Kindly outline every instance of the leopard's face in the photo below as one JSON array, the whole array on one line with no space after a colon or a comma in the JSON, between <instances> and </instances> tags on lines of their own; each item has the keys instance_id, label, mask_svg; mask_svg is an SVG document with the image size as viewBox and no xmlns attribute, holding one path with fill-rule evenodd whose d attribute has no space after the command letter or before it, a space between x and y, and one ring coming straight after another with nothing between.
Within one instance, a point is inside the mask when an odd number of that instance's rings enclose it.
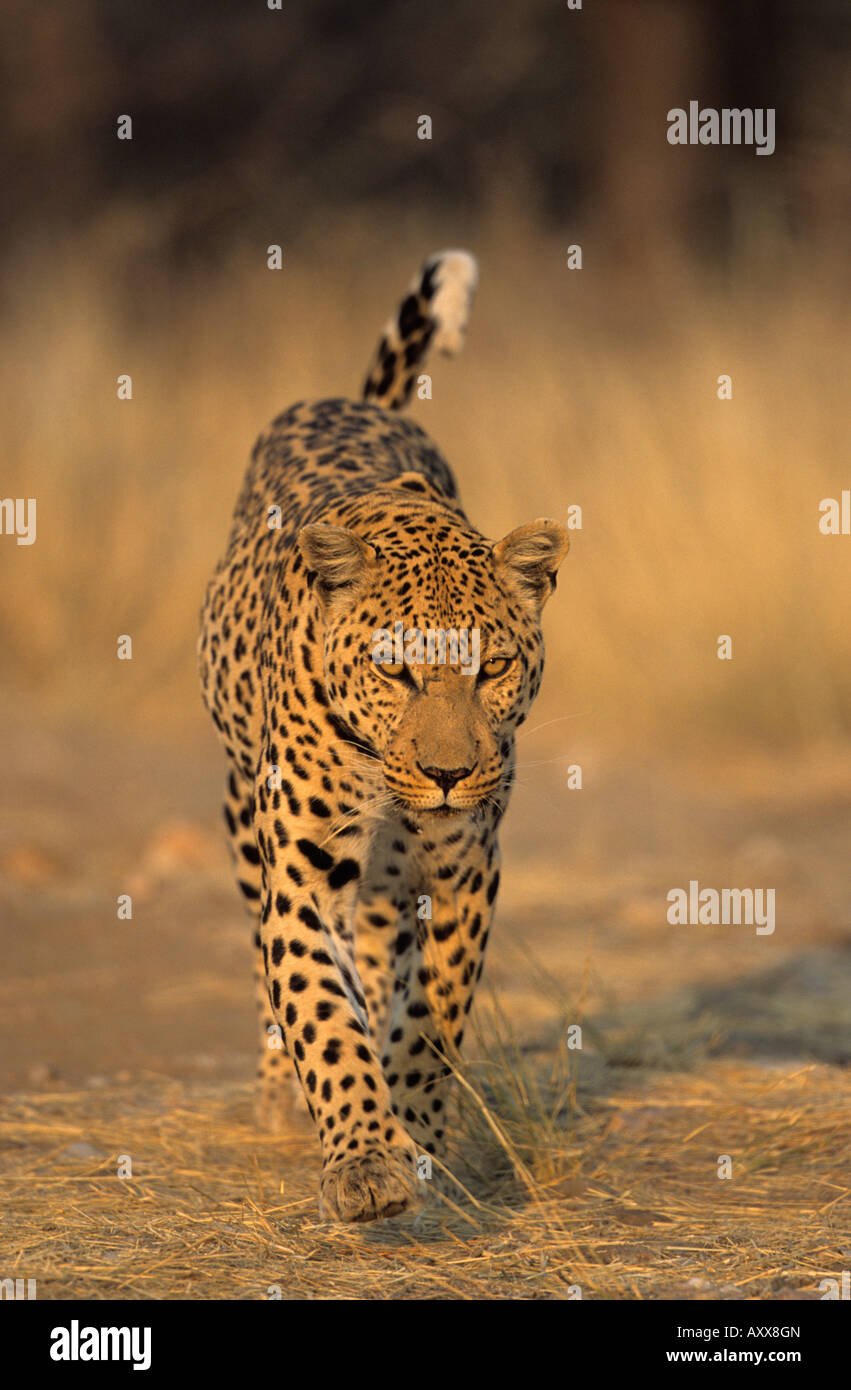
<instances>
[{"instance_id":1,"label":"leopard's face","mask_svg":"<svg viewBox=\"0 0 851 1390\"><path fill-rule=\"evenodd\" d=\"M385 792L398 806L414 814L471 814L489 800L502 801L511 774L514 730L524 721L540 686L544 657L539 612L553 585L552 574L568 545L563 530L554 523L540 522L516 532L497 545L442 518L438 529L426 529L421 548L408 527L392 532L385 526L374 542L345 528L316 525L302 533L302 548L315 575L324 616L324 662L326 694L334 713L375 758Z\"/></svg>"},{"instance_id":2,"label":"leopard's face","mask_svg":"<svg viewBox=\"0 0 851 1390\"><path fill-rule=\"evenodd\" d=\"M355 609L328 625L326 636L326 688L335 711L377 754L388 793L411 811L471 811L496 792L506 771L514 729L525 719L541 677L543 657L541 637L533 622L517 623L495 584L482 607L485 617L455 604L438 613L426 603L427 595L405 595L412 608L392 601L393 587L378 582L370 593L359 596Z\"/></svg>"}]
</instances>

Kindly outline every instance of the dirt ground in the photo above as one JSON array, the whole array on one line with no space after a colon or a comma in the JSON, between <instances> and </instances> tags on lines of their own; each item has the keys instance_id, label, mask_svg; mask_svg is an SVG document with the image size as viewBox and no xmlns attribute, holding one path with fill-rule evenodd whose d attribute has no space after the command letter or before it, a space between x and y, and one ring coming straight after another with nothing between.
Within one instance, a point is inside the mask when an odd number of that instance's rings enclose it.
<instances>
[{"instance_id":1,"label":"dirt ground","mask_svg":"<svg viewBox=\"0 0 851 1390\"><path fill-rule=\"evenodd\" d=\"M0 1276L36 1277L39 1298L606 1298L750 1299L813 1298L851 1262L849 1075L851 1006L848 847L851 842L851 753L828 746L790 760L749 755L674 766L644 752L605 756L570 733L534 725L520 739L520 777L505 829L503 885L479 1014L486 1039L496 1028L504 1051L470 1039L466 1118L459 1116L456 1172L467 1190L453 1189L451 1205L434 1195L422 1215L355 1230L320 1224L316 1208L317 1148L306 1122L279 1139L259 1134L251 1121L254 1031L248 925L233 890L219 816L220 756L202 718L180 743L158 744L6 709L3 757L8 806L0 841L2 942L0 1083L6 1096L0 1130ZM775 887L776 931L759 936L752 926L669 926L666 894L692 879L704 886ZM564 1025L582 1025L582 1049L570 1051L563 1101L552 1101ZM568 789L567 765L582 764L583 789ZM132 895L132 921L117 919L117 898ZM132 1160L132 1177L117 1178L123 1154ZM722 1156L731 1160L732 1176L718 1179Z\"/></svg>"}]
</instances>

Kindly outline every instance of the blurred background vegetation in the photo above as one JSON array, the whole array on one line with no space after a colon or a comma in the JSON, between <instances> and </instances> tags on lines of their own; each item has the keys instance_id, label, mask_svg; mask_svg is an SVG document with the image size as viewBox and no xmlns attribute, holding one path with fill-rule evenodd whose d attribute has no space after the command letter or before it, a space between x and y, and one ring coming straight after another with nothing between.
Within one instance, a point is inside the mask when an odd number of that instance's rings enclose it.
<instances>
[{"instance_id":1,"label":"blurred background vegetation","mask_svg":"<svg viewBox=\"0 0 851 1390\"><path fill-rule=\"evenodd\" d=\"M842 0L587 0L582 12L548 0L456 0L450 8L397 0L312 0L269 12L264 2L73 0L52 8L6 0L0 19L4 193L0 406L4 437L1 495L38 498L38 542L29 548L0 537L0 648L7 691L48 712L182 734L202 724L193 657L198 610L254 437L270 417L299 397L356 392L382 321L422 257L443 245L466 245L481 258L482 281L465 356L434 368L434 399L412 408L454 465L471 518L494 537L527 519L581 504L584 516L546 622L551 661L539 718L577 717L585 736L612 746L641 739L699 751L742 740L779 747L847 736L851 723L850 539L819 534L818 501L851 485L846 429L851 25ZM668 146L666 111L694 99L705 106L776 107L777 151ZM116 661L116 637L133 635L134 661ZM133 402L117 401L118 374L133 376ZM734 661L717 661L716 638L733 636ZM283 246L283 271L266 269L268 244ZM115 138L120 114L133 116L133 142ZM717 400L718 374L732 375L732 401ZM582 245L583 270L567 269L567 246ZM432 116L433 140L416 139L419 115Z\"/></svg>"}]
</instances>

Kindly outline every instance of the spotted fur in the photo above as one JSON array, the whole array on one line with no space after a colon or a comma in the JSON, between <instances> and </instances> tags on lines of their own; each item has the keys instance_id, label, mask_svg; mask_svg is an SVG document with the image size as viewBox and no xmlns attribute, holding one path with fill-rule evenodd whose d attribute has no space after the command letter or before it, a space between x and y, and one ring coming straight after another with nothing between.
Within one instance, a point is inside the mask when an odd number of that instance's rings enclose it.
<instances>
[{"instance_id":1,"label":"spotted fur","mask_svg":"<svg viewBox=\"0 0 851 1390\"><path fill-rule=\"evenodd\" d=\"M448 1063L457 1052L482 966L499 880L498 828L513 779L515 734L536 696L544 667L540 614L568 545L565 531L553 520L532 521L494 545L475 530L462 511L449 467L419 426L388 411L401 405L430 341L457 349L475 279L475 262L454 251L427 261L382 341L360 403L339 399L297 404L278 417L256 443L237 504L228 548L207 590L199 651L203 693L229 759L225 812L240 890L254 919L261 1048L259 1107L268 1123L284 1117L297 1086L315 1123L322 1148L321 1208L334 1219L362 1222L412 1209L421 1197L415 1167L418 1154L444 1151ZM407 629L479 629L482 665L476 677L448 664L381 666L372 657L374 633L401 620Z\"/></svg>"}]
</instances>

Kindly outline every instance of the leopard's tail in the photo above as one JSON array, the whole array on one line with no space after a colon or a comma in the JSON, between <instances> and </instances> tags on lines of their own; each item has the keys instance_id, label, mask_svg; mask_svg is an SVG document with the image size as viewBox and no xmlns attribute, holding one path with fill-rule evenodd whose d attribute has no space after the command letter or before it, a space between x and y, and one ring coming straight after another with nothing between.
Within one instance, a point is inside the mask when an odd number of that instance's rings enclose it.
<instances>
[{"instance_id":1,"label":"leopard's tail","mask_svg":"<svg viewBox=\"0 0 851 1390\"><path fill-rule=\"evenodd\" d=\"M390 410L400 410L410 397L418 372L432 347L448 355L455 355L461 350L478 275L476 260L468 253L460 250L445 250L430 257L412 281L407 294L385 328L363 388L362 398Z\"/></svg>"}]
</instances>

